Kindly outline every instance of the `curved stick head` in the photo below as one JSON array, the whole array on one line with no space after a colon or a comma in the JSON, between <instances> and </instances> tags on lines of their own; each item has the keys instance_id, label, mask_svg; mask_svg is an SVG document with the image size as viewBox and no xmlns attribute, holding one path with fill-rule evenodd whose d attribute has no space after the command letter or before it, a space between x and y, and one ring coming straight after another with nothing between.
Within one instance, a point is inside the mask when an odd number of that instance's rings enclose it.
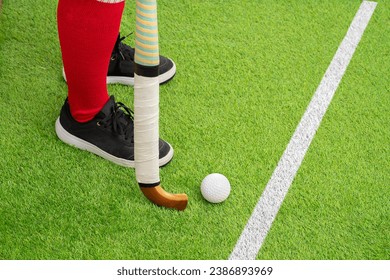
<instances>
[{"instance_id":1,"label":"curved stick head","mask_svg":"<svg viewBox=\"0 0 390 280\"><path fill-rule=\"evenodd\" d=\"M146 197L153 203L159 206L165 207L168 208L173 208L180 211L184 210L187 206L188 202L188 198L186 194L174 194L166 192L161 186L162 185L159 185L155 187L141 187L141 190Z\"/></svg>"}]
</instances>

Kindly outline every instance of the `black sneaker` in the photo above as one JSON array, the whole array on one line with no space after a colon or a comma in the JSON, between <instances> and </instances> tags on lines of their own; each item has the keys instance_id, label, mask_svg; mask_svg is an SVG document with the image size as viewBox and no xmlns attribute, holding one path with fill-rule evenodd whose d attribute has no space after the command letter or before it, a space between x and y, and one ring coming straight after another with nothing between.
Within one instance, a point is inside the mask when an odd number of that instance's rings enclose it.
<instances>
[{"instance_id":1,"label":"black sneaker","mask_svg":"<svg viewBox=\"0 0 390 280\"><path fill-rule=\"evenodd\" d=\"M133 113L122 103L116 103L112 95L109 100L98 114L92 120L85 123L78 123L71 115L68 100L66 100L61 110L59 119L58 117L55 127L57 135L62 141L77 148L91 152L117 164L122 166L134 168L135 164L134 159L134 134ZM169 163L173 156L173 149L170 144L160 139L159 144L159 165L163 166Z\"/></svg>"},{"instance_id":2,"label":"black sneaker","mask_svg":"<svg viewBox=\"0 0 390 280\"><path fill-rule=\"evenodd\" d=\"M129 35L122 37L121 38L119 33L117 40L113 49L110 61L107 77L107 84L115 84L117 83L125 85L134 85L134 78L135 64L134 59L135 49L121 42ZM176 66L174 62L170 59L160 55L159 74L159 79L160 85L169 81L175 76L176 72ZM66 76L63 68L63 76L66 82Z\"/></svg>"}]
</instances>

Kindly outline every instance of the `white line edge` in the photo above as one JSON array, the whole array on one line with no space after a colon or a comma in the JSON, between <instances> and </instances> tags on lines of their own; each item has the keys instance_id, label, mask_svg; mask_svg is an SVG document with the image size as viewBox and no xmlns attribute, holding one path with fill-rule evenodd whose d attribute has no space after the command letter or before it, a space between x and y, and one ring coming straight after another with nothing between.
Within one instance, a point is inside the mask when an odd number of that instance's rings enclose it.
<instances>
[{"instance_id":1,"label":"white line edge","mask_svg":"<svg viewBox=\"0 0 390 280\"><path fill-rule=\"evenodd\" d=\"M346 70L360 40L376 7L377 3L369 1L363 1L358 10L348 30L346 35L341 43L311 101L293 135L256 206L244 229L228 260L254 260L257 256L275 218L292 183L298 170L334 95Z\"/></svg>"}]
</instances>

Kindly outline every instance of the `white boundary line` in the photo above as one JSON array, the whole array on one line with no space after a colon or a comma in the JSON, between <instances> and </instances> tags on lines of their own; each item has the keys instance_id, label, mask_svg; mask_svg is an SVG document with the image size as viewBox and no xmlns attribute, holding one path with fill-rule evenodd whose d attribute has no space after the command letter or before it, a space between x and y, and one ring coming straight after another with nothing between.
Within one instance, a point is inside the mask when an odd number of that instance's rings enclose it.
<instances>
[{"instance_id":1,"label":"white boundary line","mask_svg":"<svg viewBox=\"0 0 390 280\"><path fill-rule=\"evenodd\" d=\"M345 37L341 43L312 99L290 141L285 151L269 181L238 241L229 258L231 260L237 259L246 260L253 260L255 259L272 224L300 166L315 134L344 74L358 44L376 7L376 2L363 1L350 26Z\"/></svg>"}]
</instances>

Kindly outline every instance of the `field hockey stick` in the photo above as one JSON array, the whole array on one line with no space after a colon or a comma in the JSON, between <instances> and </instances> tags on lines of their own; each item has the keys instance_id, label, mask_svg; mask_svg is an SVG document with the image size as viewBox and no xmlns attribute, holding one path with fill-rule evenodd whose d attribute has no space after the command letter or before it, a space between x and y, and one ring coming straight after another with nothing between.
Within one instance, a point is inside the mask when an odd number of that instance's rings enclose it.
<instances>
[{"instance_id":1,"label":"field hockey stick","mask_svg":"<svg viewBox=\"0 0 390 280\"><path fill-rule=\"evenodd\" d=\"M135 155L135 164L136 178L142 192L151 202L157 205L169 208L174 208L178 210L184 210L188 202L188 198L186 194L172 194L167 192L161 187L159 169L159 60L158 30L157 17L157 0L136 0L136 34L135 57L134 111L134 133Z\"/></svg>"}]
</instances>

